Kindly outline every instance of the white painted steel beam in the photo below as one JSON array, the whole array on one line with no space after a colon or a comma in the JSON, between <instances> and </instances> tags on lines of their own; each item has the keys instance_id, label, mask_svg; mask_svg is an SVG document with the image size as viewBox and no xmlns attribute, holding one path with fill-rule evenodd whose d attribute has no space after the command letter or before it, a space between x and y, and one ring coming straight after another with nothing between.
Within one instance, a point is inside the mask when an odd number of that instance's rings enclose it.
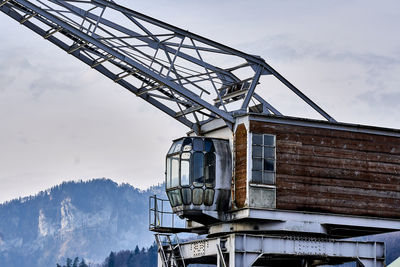
<instances>
[{"instance_id":1,"label":"white painted steel beam","mask_svg":"<svg viewBox=\"0 0 400 267\"><path fill-rule=\"evenodd\" d=\"M314 234L341 237L353 237L368 234L376 234L396 231L400 231L400 220L386 218L366 217L335 214L325 214L308 212L258 209L245 208L240 210L234 211L227 214L223 219L225 223L211 227L210 230L214 235L218 232L226 232L228 228L239 229L243 231L251 231L250 226L255 229L253 224L257 223L257 228L265 231L274 232L287 232L310 233ZM247 223L250 219L253 223ZM340 234L335 234L335 231Z\"/></svg>"},{"instance_id":2,"label":"white painted steel beam","mask_svg":"<svg viewBox=\"0 0 400 267\"><path fill-rule=\"evenodd\" d=\"M326 214L307 212L276 210L268 210L247 208L232 212L228 216L227 221L233 221L243 219L259 219L275 221L311 222L318 223L322 225L328 225L349 226L356 227L377 228L386 229L394 231L400 231L400 220L385 218L366 217L334 214Z\"/></svg>"},{"instance_id":3,"label":"white painted steel beam","mask_svg":"<svg viewBox=\"0 0 400 267\"><path fill-rule=\"evenodd\" d=\"M307 262L315 266L328 264L333 265L348 262L357 262L361 264L365 267L383 267L385 259L385 245L381 242L368 242L300 237L284 237L263 235L235 234L231 234L226 236L218 238L208 238L186 242L180 244L181 252L181 256L186 262L193 263L210 263L220 266L225 264L230 267L241 267L256 266L277 260L282 262L282 267L285 262ZM170 253L167 249L165 253Z\"/></svg>"}]
</instances>

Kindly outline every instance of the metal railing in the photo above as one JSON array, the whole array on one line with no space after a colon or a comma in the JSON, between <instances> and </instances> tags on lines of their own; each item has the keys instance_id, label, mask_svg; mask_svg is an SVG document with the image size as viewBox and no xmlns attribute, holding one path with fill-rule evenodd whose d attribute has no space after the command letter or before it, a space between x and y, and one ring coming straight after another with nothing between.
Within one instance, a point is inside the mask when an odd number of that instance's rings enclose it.
<instances>
[{"instance_id":1,"label":"metal railing","mask_svg":"<svg viewBox=\"0 0 400 267\"><path fill-rule=\"evenodd\" d=\"M159 230L165 230L169 232L173 232L173 229L181 229L185 228L185 220L180 218L173 212L170 204L168 200L159 198L155 195L149 197L149 229L158 231Z\"/></svg>"}]
</instances>

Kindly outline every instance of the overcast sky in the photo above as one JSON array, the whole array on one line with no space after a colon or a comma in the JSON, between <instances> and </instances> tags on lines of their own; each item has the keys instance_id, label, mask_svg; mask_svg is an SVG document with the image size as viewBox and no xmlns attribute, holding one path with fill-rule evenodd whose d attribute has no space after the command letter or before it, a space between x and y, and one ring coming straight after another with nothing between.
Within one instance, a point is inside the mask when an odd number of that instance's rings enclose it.
<instances>
[{"instance_id":1,"label":"overcast sky","mask_svg":"<svg viewBox=\"0 0 400 267\"><path fill-rule=\"evenodd\" d=\"M63 181L107 177L119 182L127 182L142 189L163 181L165 154L173 139L184 135L188 129L51 44L0 12L0 203L13 198L37 193ZM395 128L400 128L400 33L400 1L340 1L254 0L250 1L224 0L215 1L159 0L116 1L141 12L249 53L262 56L265 60L323 108L338 121ZM299 108L297 99L278 92L275 96L274 104L287 114L301 116L309 114Z\"/></svg>"}]
</instances>

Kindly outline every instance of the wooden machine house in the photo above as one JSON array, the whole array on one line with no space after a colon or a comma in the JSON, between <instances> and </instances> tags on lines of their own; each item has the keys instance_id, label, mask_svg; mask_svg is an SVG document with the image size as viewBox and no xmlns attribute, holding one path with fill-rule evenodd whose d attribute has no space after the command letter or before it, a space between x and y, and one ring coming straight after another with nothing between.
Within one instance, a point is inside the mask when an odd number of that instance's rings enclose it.
<instances>
[{"instance_id":1,"label":"wooden machine house","mask_svg":"<svg viewBox=\"0 0 400 267\"><path fill-rule=\"evenodd\" d=\"M236 208L248 207L354 215L393 218L400 218L400 131L366 126L343 124L292 118L281 119L255 115L242 117L242 122L237 124L234 136L234 156L235 160L233 190L233 203Z\"/></svg>"},{"instance_id":2,"label":"wooden machine house","mask_svg":"<svg viewBox=\"0 0 400 267\"><path fill-rule=\"evenodd\" d=\"M167 157L166 178L167 194L174 211L182 217L207 225L232 219L232 215L242 210L292 211L313 214L329 214L400 219L400 131L392 129L287 117L282 118L254 113L238 116L233 131L223 127L213 126L203 137L191 136L174 141ZM355 236L364 234L366 229L343 233L343 229L332 229L330 234Z\"/></svg>"}]
</instances>

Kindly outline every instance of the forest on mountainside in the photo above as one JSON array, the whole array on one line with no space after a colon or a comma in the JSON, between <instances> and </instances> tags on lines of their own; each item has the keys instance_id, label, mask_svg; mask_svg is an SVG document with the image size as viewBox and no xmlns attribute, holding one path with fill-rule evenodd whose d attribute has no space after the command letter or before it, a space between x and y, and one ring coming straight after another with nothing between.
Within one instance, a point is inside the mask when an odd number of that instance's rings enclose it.
<instances>
[{"instance_id":1,"label":"forest on mountainside","mask_svg":"<svg viewBox=\"0 0 400 267\"><path fill-rule=\"evenodd\" d=\"M117 252L110 252L109 256L105 259L103 263L97 264L93 264L91 263L87 264L85 260L77 257L73 260L69 258L67 258L64 265L57 263L56 267L153 267L157 266L157 247L155 243L148 248L144 248L140 249L137 245L134 250L124 250Z\"/></svg>"}]
</instances>

